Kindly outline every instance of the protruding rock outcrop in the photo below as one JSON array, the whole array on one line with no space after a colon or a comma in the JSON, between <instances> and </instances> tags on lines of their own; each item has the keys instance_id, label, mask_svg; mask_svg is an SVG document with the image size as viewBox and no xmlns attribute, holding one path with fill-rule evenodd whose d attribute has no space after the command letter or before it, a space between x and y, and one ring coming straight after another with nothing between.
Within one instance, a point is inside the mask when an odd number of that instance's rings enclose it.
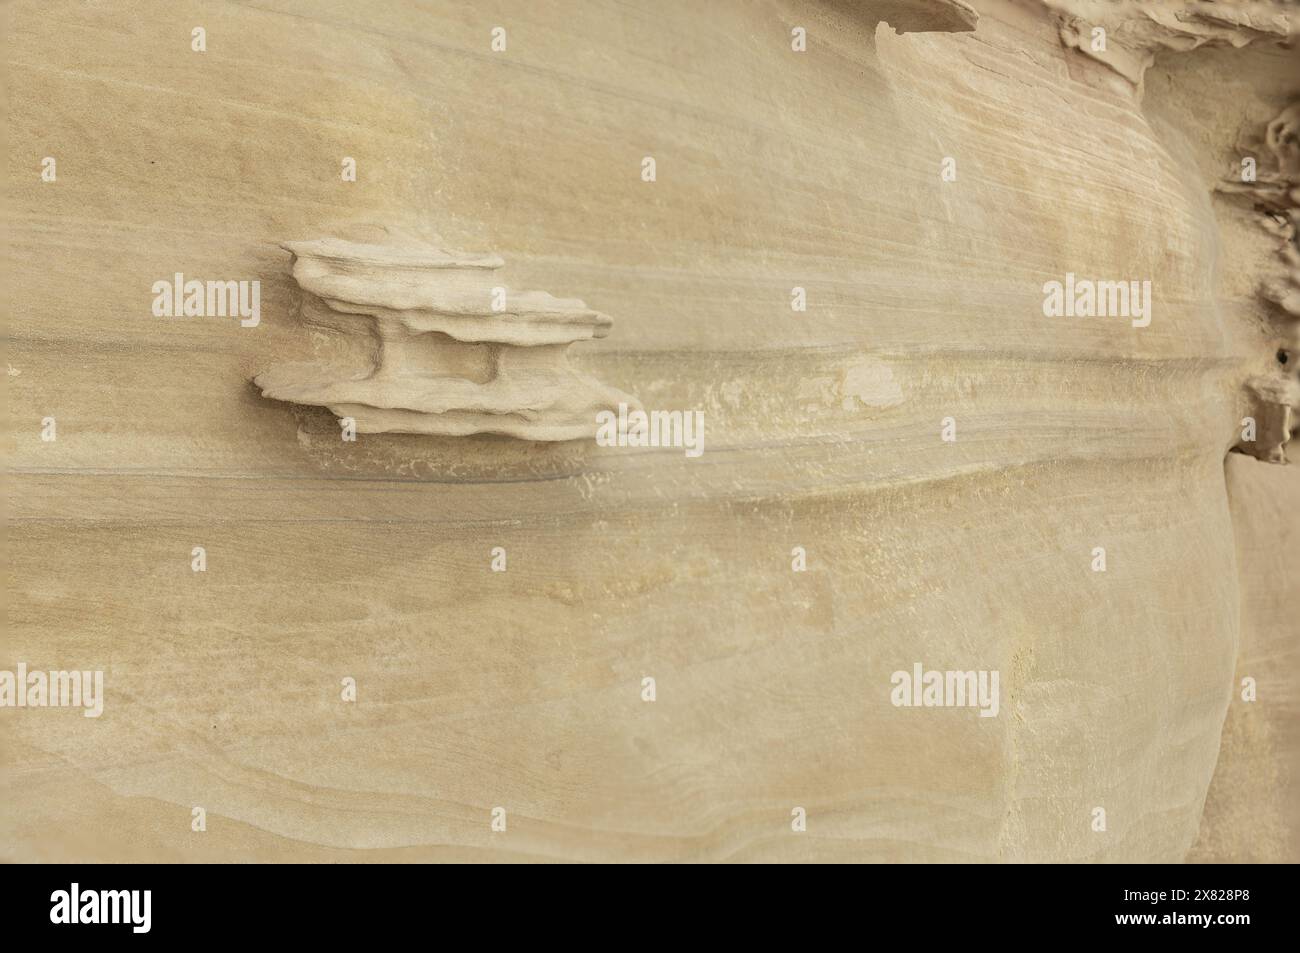
<instances>
[{"instance_id":1,"label":"protruding rock outcrop","mask_svg":"<svg viewBox=\"0 0 1300 953\"><path fill-rule=\"evenodd\" d=\"M1300 424L1300 251L1296 243L1300 214L1300 101L1295 101L1262 129L1253 131L1240 145L1243 157L1241 170L1218 186L1220 191L1249 203L1256 212L1259 225L1277 238L1279 266L1259 287L1259 294L1267 304L1272 344L1269 370L1247 381L1248 412L1257 422L1256 440L1243 439L1236 449L1271 462L1286 462L1284 446Z\"/></svg>"},{"instance_id":2,"label":"protruding rock outcrop","mask_svg":"<svg viewBox=\"0 0 1300 953\"><path fill-rule=\"evenodd\" d=\"M1243 47L1259 41L1284 41L1295 34L1294 6L1282 0L1240 0L1236 2L1205 2L1201 0L1042 0L1058 15L1061 43L1108 66L1139 87L1144 74L1160 51L1189 51L1204 46Z\"/></svg>"},{"instance_id":3,"label":"protruding rock outcrop","mask_svg":"<svg viewBox=\"0 0 1300 953\"><path fill-rule=\"evenodd\" d=\"M266 398L327 407L339 417L351 417L360 433L398 432L449 435L496 433L533 440L556 441L593 436L598 412L624 404L639 406L634 398L573 369L565 354L570 343L606 336L613 320L575 299L558 299L542 291L509 292L493 274L504 262L496 256L458 253L421 245L384 246L328 239L284 244L295 256L292 274L305 293L301 312L304 323L375 338L374 366L356 376L327 363L300 363L277 365L254 378Z\"/></svg>"}]
</instances>

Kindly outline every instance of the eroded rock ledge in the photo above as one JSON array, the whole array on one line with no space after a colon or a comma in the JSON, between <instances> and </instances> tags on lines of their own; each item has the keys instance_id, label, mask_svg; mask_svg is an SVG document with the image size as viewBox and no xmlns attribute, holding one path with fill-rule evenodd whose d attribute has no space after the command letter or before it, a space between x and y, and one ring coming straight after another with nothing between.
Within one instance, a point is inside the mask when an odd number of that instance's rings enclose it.
<instances>
[{"instance_id":1,"label":"eroded rock ledge","mask_svg":"<svg viewBox=\"0 0 1300 953\"><path fill-rule=\"evenodd\" d=\"M1295 101L1262 129L1253 130L1239 145L1243 158L1241 171L1219 184L1219 191L1252 205L1259 225L1277 238L1279 267L1275 274L1261 283L1259 291L1268 309L1271 336L1276 347L1275 364L1266 372L1253 377L1246 383L1250 407L1248 414L1256 420L1258 432L1254 441L1243 439L1236 449L1271 462L1286 463L1285 446L1300 421L1300 251L1297 247L1297 227L1300 223L1300 100Z\"/></svg>"},{"instance_id":2,"label":"eroded rock ledge","mask_svg":"<svg viewBox=\"0 0 1300 953\"><path fill-rule=\"evenodd\" d=\"M1281 0L1085 0L1041 0L1058 15L1061 43L1102 63L1138 86L1145 72L1160 51L1189 51L1205 45L1241 47L1260 41L1286 41L1295 34L1294 5ZM1105 32L1105 42L1098 45L1093 31L1100 26Z\"/></svg>"},{"instance_id":3,"label":"eroded rock ledge","mask_svg":"<svg viewBox=\"0 0 1300 953\"><path fill-rule=\"evenodd\" d=\"M613 320L576 299L560 299L539 291L511 292L493 274L504 263L498 256L465 254L420 244L379 245L324 239L284 244L294 255L293 276L304 292L301 316L305 324L374 338L374 365L359 374L328 363L293 363L274 366L253 380L265 397L299 404L325 406L339 417L353 419L357 433L389 432L452 435L494 433L541 441L570 440L594 435L598 411L616 409L620 403L639 408L637 400L570 367L566 352L570 343L606 336Z\"/></svg>"}]
</instances>

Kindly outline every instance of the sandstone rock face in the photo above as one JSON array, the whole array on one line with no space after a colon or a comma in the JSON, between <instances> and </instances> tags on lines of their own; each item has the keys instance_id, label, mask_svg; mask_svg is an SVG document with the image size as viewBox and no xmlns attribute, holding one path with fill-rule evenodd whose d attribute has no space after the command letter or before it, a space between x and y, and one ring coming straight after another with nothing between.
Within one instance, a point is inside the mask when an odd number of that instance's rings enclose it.
<instances>
[{"instance_id":1,"label":"sandstone rock face","mask_svg":"<svg viewBox=\"0 0 1300 953\"><path fill-rule=\"evenodd\" d=\"M598 2L132 4L18 1L9 8L8 622L0 669L103 671L101 715L31 705L0 708L0 840L7 860L1223 861L1300 859L1297 625L1300 498L1296 457L1296 21L1290 4L743 0L639 6ZM501 286L550 292L519 313L483 306L496 278L457 286L455 307L434 307L447 286L401 275L410 248L466 249L509 271ZM596 413L618 406L702 415L700 450L593 440ZM157 286L235 282L225 314L159 302ZM965 704L925 705L928 672L973 674ZM402 372L376 385L385 346ZM379 261L387 298L365 298ZM305 281L293 258L330 262Z\"/></svg>"}]
</instances>

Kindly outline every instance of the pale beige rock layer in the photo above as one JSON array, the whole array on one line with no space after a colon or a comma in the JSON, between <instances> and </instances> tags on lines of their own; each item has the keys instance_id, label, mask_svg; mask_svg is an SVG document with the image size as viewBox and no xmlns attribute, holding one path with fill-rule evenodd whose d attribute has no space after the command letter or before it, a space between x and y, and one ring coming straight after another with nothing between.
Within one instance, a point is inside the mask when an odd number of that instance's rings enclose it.
<instances>
[{"instance_id":1,"label":"pale beige rock layer","mask_svg":"<svg viewBox=\"0 0 1300 953\"><path fill-rule=\"evenodd\" d=\"M1139 83L1062 40L1059 4L742 2L582 3L137 3L127 18L114 5L23 1L9 7L9 616L0 663L106 670L106 712L0 710L0 840L6 860L571 860L1176 861L1296 858L1295 469L1235 455L1251 379L1277 373L1275 307L1260 291L1282 263L1252 204L1215 191L1241 160L1238 146L1293 102L1295 54L1265 22L1258 43L1155 53ZM575 370L657 408L705 411L705 455L499 436L368 433L346 444L330 411L265 399L250 380L284 362L372 367L374 340L317 326L282 242L318 236L382 245L378 226L440 247L485 250L509 263L512 286L574 295L616 321L613 334L566 345ZM262 281L262 323L152 317L149 286L173 275ZM1001 671L1001 713L891 706L891 672L926 667ZM1067 275L1152 281L1153 320L1045 318L1042 287ZM58 157L58 182L40 181L41 157ZM1239 699L1245 675L1259 678L1259 701ZM191 572L191 547L207 548L207 572ZM493 807L508 809L509 831L491 832ZM341 158L357 159L357 182L340 181ZM508 50L490 51L495 25L508 28ZM508 552L508 572L489 570L494 546ZM190 50L194 26L207 28L207 53ZM41 418L53 415L59 439L39 440ZM358 701L340 701L342 678L356 679ZM807 831L790 830L793 807L807 809ZM657 158L657 182L638 175L646 155Z\"/></svg>"}]
</instances>

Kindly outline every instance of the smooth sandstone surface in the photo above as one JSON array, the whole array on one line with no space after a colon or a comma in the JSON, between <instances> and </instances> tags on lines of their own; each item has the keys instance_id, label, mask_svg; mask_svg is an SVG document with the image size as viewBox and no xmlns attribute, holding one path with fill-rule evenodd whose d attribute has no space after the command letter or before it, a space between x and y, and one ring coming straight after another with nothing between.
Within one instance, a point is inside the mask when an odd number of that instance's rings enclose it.
<instances>
[{"instance_id":1,"label":"smooth sandstone surface","mask_svg":"<svg viewBox=\"0 0 1300 953\"><path fill-rule=\"evenodd\" d=\"M144 2L130 5L19 1L8 8L8 617L0 665L104 670L107 698L99 720L57 708L0 710L0 847L6 860L1146 861L1299 859L1297 686L1298 470L1231 452L1263 378L1279 415L1291 398L1276 356L1288 326L1260 286L1285 280L1287 265L1251 200L1217 190L1251 137L1295 101L1297 55L1271 26L1188 51L1133 43L1111 64L1069 43L1096 12L1059 3L741 2L582 3ZM418 241L502 257L510 284L577 298L614 321L610 335L569 347L572 365L653 408L705 411L704 455L489 435L365 434L345 444L329 410L264 399L252 378L276 363L358 359L354 341L305 325L285 241ZM914 665L1001 672L999 715L890 705L890 675ZM1152 322L1043 316L1043 284L1067 275L1152 281ZM261 322L153 316L150 286L174 275L261 282ZM57 157L57 182L40 180L43 156ZM490 571L493 546L509 553L506 573ZM207 549L207 572L191 571L192 547ZM1246 676L1258 679L1259 701L1240 700ZM492 27L507 28L507 50L491 51ZM44 417L57 418L57 441L39 439ZM356 679L357 701L340 701L341 679ZM340 180L342 158L356 158L357 181Z\"/></svg>"}]
</instances>

